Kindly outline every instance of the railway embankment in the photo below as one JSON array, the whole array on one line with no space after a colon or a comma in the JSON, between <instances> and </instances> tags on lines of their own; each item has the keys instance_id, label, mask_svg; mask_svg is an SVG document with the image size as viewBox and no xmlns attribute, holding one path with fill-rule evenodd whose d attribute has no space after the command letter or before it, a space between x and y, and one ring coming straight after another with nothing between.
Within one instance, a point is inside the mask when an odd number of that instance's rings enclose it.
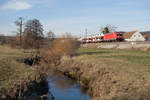
<instances>
[{"instance_id":1,"label":"railway embankment","mask_svg":"<svg viewBox=\"0 0 150 100\"><path fill-rule=\"evenodd\" d=\"M63 72L67 76L77 80L81 85L88 89L88 93L92 96L92 100L149 100L150 98L149 94L150 92L150 83L149 79L150 79L149 67L148 67L150 63L149 63L145 60L150 57L146 55L150 53L149 51L144 51L134 50L136 51L130 50L118 50L90 49L82 49L80 55L71 58L66 56L61 59L61 61L60 65L56 67L59 70ZM143 59L142 61L140 57L140 55Z\"/></svg>"},{"instance_id":2,"label":"railway embankment","mask_svg":"<svg viewBox=\"0 0 150 100\"><path fill-rule=\"evenodd\" d=\"M148 41L145 41L141 42L111 42L97 43L90 43L82 45L85 47L89 47L94 48L92 47L96 48L100 48L111 49L115 49L113 48L118 49L149 49L150 47L150 42Z\"/></svg>"}]
</instances>

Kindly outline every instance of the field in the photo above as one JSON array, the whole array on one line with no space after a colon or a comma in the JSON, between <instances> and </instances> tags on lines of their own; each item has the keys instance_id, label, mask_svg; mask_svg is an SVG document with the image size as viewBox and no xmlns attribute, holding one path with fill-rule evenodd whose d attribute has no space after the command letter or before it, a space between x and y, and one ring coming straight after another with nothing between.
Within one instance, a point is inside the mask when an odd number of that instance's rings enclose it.
<instances>
[{"instance_id":1,"label":"field","mask_svg":"<svg viewBox=\"0 0 150 100\"><path fill-rule=\"evenodd\" d=\"M120 75L125 76L127 75L128 77L126 77L128 82L128 78L129 76L131 79L135 80L139 78L144 77L147 79L147 82L150 82L149 80L150 78L150 50L145 51L143 50L128 50L110 49L106 49L88 48L80 48L79 51L80 56L77 57L76 60L81 62L93 64L97 65L98 67L107 68L109 71L114 72L120 73Z\"/></svg>"},{"instance_id":2,"label":"field","mask_svg":"<svg viewBox=\"0 0 150 100\"><path fill-rule=\"evenodd\" d=\"M126 100L140 100L138 99L142 98L142 100L149 100L149 95L150 87L149 89L150 83L150 50L144 51L146 50L130 50L110 49L106 49L88 48L80 48L79 51L79 56L75 58L74 57L75 61L84 63L89 64L93 64L91 65L95 67L92 70L92 68L88 70L85 76L89 76L87 75L89 74L94 77L94 75L92 74L98 75L94 78L98 81L91 83L91 87L93 87L96 93L94 94L96 95L95 98L100 98L100 96L96 96L102 93L100 92L103 91L109 91L111 92L106 95L110 100L111 97L115 97L115 95L117 95L123 100L126 98L128 99ZM102 78L98 78L101 77L101 74L97 74L98 71L104 71L109 74L108 75L102 74ZM107 89L106 89L103 87L107 87ZM104 94L101 94L104 96L105 92ZM86 69L85 67L84 71ZM115 84L113 83L114 81L115 83ZM91 71L91 75L90 73ZM110 95L110 99L109 97Z\"/></svg>"},{"instance_id":3,"label":"field","mask_svg":"<svg viewBox=\"0 0 150 100\"><path fill-rule=\"evenodd\" d=\"M126 66L132 68L130 67L134 68L138 68L137 67L144 69L142 68L146 68L150 69L150 67L147 66L150 66L150 50L145 51L143 50L128 50L112 49L106 49L90 48L80 48L78 53L82 55L78 57L81 58L89 58L91 59L86 59L84 60L89 60L89 62L93 63L100 63L100 62L109 65L107 66L112 65L121 67L125 67ZM98 62L97 61L98 59Z\"/></svg>"},{"instance_id":4,"label":"field","mask_svg":"<svg viewBox=\"0 0 150 100\"><path fill-rule=\"evenodd\" d=\"M138 50L128 50L110 49L105 49L87 48L80 48L79 50L80 56L79 56L75 59L78 61L82 61L84 62L98 65L100 67L105 67L109 69L110 71L114 71L125 75L130 75L128 76L132 77L132 75L135 80L138 76L146 75L150 76L150 51Z\"/></svg>"},{"instance_id":5,"label":"field","mask_svg":"<svg viewBox=\"0 0 150 100\"><path fill-rule=\"evenodd\" d=\"M24 50L14 49L13 49L7 46L0 46L0 89L3 88L7 88L13 84L17 82L18 82L18 80L29 75L32 71L30 67L24 64L17 61L17 59L19 59L29 56L29 54L26 54L22 51Z\"/></svg>"}]
</instances>

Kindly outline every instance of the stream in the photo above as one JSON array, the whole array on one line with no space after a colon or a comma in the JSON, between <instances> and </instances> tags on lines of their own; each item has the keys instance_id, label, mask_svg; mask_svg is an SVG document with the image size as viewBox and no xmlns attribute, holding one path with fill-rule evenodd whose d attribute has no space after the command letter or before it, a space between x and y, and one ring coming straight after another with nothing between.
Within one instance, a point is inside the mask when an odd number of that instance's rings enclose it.
<instances>
[{"instance_id":1,"label":"stream","mask_svg":"<svg viewBox=\"0 0 150 100\"><path fill-rule=\"evenodd\" d=\"M77 82L71 79L70 79L62 74L58 72L54 72L47 78L49 85L49 90L52 94L54 96L54 100L91 100L91 97L88 95L87 90L82 87L78 84L77 83ZM50 97L51 99L51 94L48 94L48 99L46 100L51 100Z\"/></svg>"}]
</instances>

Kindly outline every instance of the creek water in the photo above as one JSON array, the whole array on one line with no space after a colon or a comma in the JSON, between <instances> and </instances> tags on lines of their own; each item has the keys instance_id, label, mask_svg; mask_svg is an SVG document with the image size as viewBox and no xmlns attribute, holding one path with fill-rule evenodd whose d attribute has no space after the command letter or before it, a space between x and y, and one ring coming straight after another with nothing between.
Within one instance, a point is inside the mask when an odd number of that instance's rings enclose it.
<instances>
[{"instance_id":1,"label":"creek water","mask_svg":"<svg viewBox=\"0 0 150 100\"><path fill-rule=\"evenodd\" d=\"M49 90L52 94L54 96L54 100L91 100L91 98L88 94L86 90L87 89L82 88L78 83L77 85L77 82L73 80L68 78L62 74L58 72L56 72L50 75L49 76L47 79L49 83ZM46 100L50 100L51 96L51 94L48 94L48 99Z\"/></svg>"}]
</instances>

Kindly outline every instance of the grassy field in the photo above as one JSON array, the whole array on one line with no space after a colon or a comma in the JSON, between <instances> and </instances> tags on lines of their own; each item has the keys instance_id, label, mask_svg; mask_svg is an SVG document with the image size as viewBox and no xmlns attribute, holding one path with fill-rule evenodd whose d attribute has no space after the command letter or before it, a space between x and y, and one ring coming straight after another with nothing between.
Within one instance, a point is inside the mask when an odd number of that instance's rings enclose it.
<instances>
[{"instance_id":1,"label":"grassy field","mask_svg":"<svg viewBox=\"0 0 150 100\"><path fill-rule=\"evenodd\" d=\"M150 50L145 51L143 50L128 50L110 49L106 49L88 48L80 48L79 51L80 56L74 59L78 62L81 62L89 64L92 64L97 67L95 67L95 71L92 72L96 74L96 70L107 69L108 72L111 73L115 73L117 74L112 74L112 78L113 76L115 81L116 80L118 84L119 85L114 88L120 89L118 88L124 87L128 89L130 89L130 91L134 93L137 95L137 91L138 92L139 92L141 96L142 93L147 93L141 91L149 91L150 89L148 88L150 85ZM113 87L113 84L109 85ZM109 81L108 85L110 83ZM127 92L131 93L129 91ZM136 92L134 92L132 91L136 91ZM104 79L105 81L105 78Z\"/></svg>"},{"instance_id":2,"label":"grassy field","mask_svg":"<svg viewBox=\"0 0 150 100\"><path fill-rule=\"evenodd\" d=\"M145 73L150 73L150 50L145 51L143 50L128 50L112 49L106 49L90 48L80 48L79 50L79 54L82 56L78 56L78 59L81 60L81 59L88 62L93 63L99 64L101 65L105 65L109 67L110 67L114 68L113 67L117 68L118 66L118 69L124 68L128 68L136 70L145 69Z\"/></svg>"},{"instance_id":3,"label":"grassy field","mask_svg":"<svg viewBox=\"0 0 150 100\"><path fill-rule=\"evenodd\" d=\"M0 89L2 88L6 88L10 86L16 82L21 78L28 76L32 71L31 68L24 64L17 61L17 59L23 58L29 56L28 54L23 53L23 50L15 49L13 49L7 46L0 46Z\"/></svg>"}]
</instances>

